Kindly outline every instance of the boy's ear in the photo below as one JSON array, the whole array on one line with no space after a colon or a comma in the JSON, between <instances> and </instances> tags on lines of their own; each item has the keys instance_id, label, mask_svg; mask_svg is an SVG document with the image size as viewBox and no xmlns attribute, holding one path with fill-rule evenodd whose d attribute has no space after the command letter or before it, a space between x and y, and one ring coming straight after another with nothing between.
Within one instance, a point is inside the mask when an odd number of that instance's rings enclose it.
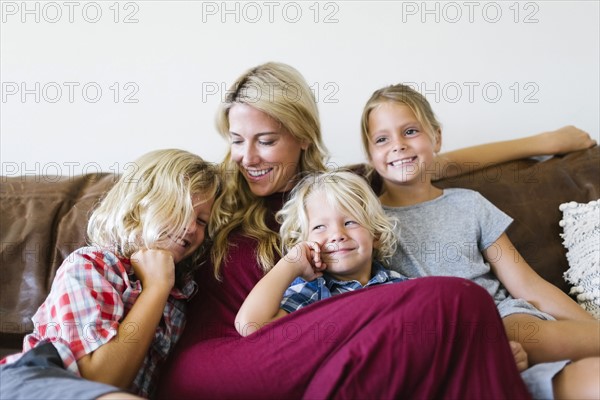
<instances>
[{"instance_id":1,"label":"boy's ear","mask_svg":"<svg viewBox=\"0 0 600 400\"><path fill-rule=\"evenodd\" d=\"M380 238L376 237L375 237L373 241L373 248L375 249L379 249L380 247L381 241L380 243Z\"/></svg>"},{"instance_id":2,"label":"boy's ear","mask_svg":"<svg viewBox=\"0 0 600 400\"><path fill-rule=\"evenodd\" d=\"M442 141L442 136L441 129L438 129L435 136L436 136L436 144L434 150L435 153L439 153L441 149Z\"/></svg>"}]
</instances>

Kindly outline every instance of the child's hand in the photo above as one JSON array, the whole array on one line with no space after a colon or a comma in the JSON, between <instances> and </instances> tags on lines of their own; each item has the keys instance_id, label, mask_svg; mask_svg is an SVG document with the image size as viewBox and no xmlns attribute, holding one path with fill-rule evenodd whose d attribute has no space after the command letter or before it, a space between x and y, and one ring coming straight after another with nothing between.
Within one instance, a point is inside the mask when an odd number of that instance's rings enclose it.
<instances>
[{"instance_id":1,"label":"child's hand","mask_svg":"<svg viewBox=\"0 0 600 400\"><path fill-rule=\"evenodd\" d=\"M521 372L528 368L528 356L520 343L515 341L509 341L510 346L517 366L518 371Z\"/></svg>"},{"instance_id":2,"label":"child's hand","mask_svg":"<svg viewBox=\"0 0 600 400\"><path fill-rule=\"evenodd\" d=\"M296 269L297 275L307 281L311 281L321 276L323 271L326 269L326 265L321 258L321 250L318 243L305 241L297 244L285 255L285 260L291 264L293 264Z\"/></svg>"},{"instance_id":3,"label":"child's hand","mask_svg":"<svg viewBox=\"0 0 600 400\"><path fill-rule=\"evenodd\" d=\"M175 279L175 266L172 254L169 251L160 249L143 249L136 252L132 255L130 260L136 275L141 281L143 289L148 289L152 287L157 287L163 290L170 291L174 285Z\"/></svg>"},{"instance_id":4,"label":"child's hand","mask_svg":"<svg viewBox=\"0 0 600 400\"><path fill-rule=\"evenodd\" d=\"M547 147L547 154L564 154L589 148L597 144L595 140L591 138L588 133L574 126L569 125L556 130L543 133L542 138L545 142L544 147Z\"/></svg>"}]
</instances>

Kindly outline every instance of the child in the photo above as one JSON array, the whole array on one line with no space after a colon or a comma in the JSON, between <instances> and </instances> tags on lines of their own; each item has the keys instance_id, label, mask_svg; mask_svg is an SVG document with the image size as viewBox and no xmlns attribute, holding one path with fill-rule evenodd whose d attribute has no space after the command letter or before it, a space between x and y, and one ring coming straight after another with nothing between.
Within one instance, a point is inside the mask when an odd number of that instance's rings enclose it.
<instances>
[{"instance_id":1,"label":"child","mask_svg":"<svg viewBox=\"0 0 600 400\"><path fill-rule=\"evenodd\" d=\"M571 377L571 388L590 388L594 391L586 395L600 396L597 377L600 373L600 346L598 322L561 291L541 278L520 256L504 232L512 220L475 191L463 189L439 189L431 184L431 176L436 170L433 160L441 145L441 127L425 97L405 85L396 85L377 90L366 104L362 118L362 137L371 165L384 182L380 199L387 214L399 219L402 233L397 253L393 257L392 267L409 277L436 275L457 276L473 280L488 290L495 300L509 338L521 342L532 364L570 359L577 360L564 369L565 362L555 364L555 373L563 369L557 378ZM570 375L567 371L581 369L583 373ZM555 394L559 397L561 393L555 385ZM587 393L575 392L582 396Z\"/></svg>"},{"instance_id":2,"label":"child","mask_svg":"<svg viewBox=\"0 0 600 400\"><path fill-rule=\"evenodd\" d=\"M246 336L257 330L265 324L316 301L338 294L377 284L406 280L399 274L383 267L394 252L396 240L392 223L387 219L376 197L364 179L350 172L334 172L308 175L293 190L291 198L277 214L283 246L282 253L286 255L261 279L248 296L236 316L236 328L241 335ZM290 283L300 276L303 281L290 287Z\"/></svg>"},{"instance_id":3,"label":"child","mask_svg":"<svg viewBox=\"0 0 600 400\"><path fill-rule=\"evenodd\" d=\"M94 398L111 394L121 398L126 394L113 392L128 390L144 397L151 397L159 367L175 344L183 329L185 300L194 294L197 285L191 280L192 268L203 254L206 225L210 217L212 204L220 185L216 169L196 155L180 150L159 150L144 155L135 162L136 172L123 175L90 216L87 231L91 245L77 250L67 257L57 272L49 295L33 317L34 331L25 337L23 353L2 359L1 398Z\"/></svg>"}]
</instances>

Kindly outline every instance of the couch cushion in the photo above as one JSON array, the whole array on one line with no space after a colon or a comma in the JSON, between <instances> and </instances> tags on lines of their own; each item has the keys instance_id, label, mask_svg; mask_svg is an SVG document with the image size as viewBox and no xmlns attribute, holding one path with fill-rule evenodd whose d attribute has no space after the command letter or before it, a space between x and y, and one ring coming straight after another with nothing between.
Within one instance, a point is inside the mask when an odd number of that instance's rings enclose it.
<instances>
[{"instance_id":1,"label":"couch cushion","mask_svg":"<svg viewBox=\"0 0 600 400\"><path fill-rule=\"evenodd\" d=\"M582 307L596 318L600 320L600 200L595 200L588 203L579 203L571 202L562 204L560 208L563 213L563 218L560 224L565 232L561 236L563 240L563 244L567 251L566 256L570 267L565 273L565 280L572 286L570 294L575 295L578 302Z\"/></svg>"},{"instance_id":2,"label":"couch cushion","mask_svg":"<svg viewBox=\"0 0 600 400\"><path fill-rule=\"evenodd\" d=\"M114 174L94 174L74 177L24 176L20 177L1 177L0 193L1 237L0 290L0 340L2 347L13 347L20 350L23 333L33 330L31 317L46 297L57 269L68 254L85 243L86 224L89 211L98 199L114 182Z\"/></svg>"}]
</instances>

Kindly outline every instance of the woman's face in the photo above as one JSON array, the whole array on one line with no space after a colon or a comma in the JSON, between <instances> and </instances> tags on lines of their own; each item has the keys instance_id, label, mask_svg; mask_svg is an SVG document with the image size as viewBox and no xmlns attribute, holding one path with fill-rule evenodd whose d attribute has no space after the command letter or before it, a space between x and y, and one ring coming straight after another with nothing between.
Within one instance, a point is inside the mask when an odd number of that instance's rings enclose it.
<instances>
[{"instance_id":1,"label":"woman's face","mask_svg":"<svg viewBox=\"0 0 600 400\"><path fill-rule=\"evenodd\" d=\"M294 176L298 173L301 151L308 146L302 143L283 127L281 123L263 112L245 104L236 104L229 110L230 140L231 156L233 161L237 163L253 194L260 196L267 196L271 194L290 190L295 184Z\"/></svg>"}]
</instances>

